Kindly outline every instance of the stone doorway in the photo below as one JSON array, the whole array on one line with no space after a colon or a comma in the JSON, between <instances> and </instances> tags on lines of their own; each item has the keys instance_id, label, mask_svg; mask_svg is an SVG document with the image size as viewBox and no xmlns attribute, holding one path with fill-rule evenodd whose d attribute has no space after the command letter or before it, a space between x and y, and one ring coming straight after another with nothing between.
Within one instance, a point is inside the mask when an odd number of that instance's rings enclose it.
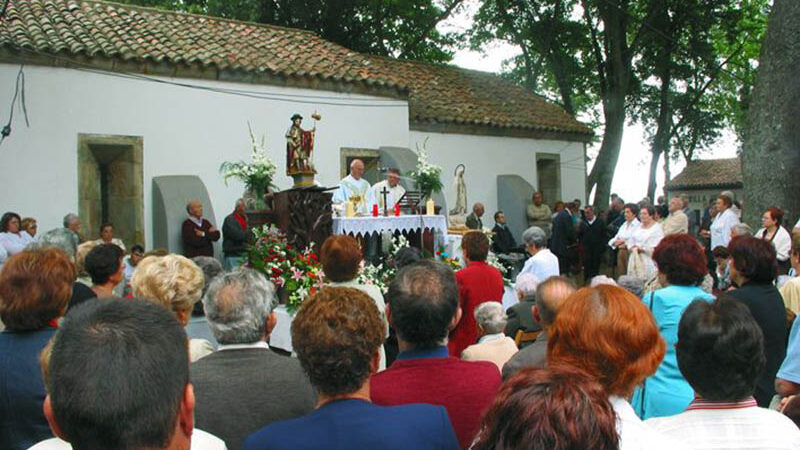
<instances>
[{"instance_id":1,"label":"stone doorway","mask_svg":"<svg viewBox=\"0 0 800 450\"><path fill-rule=\"evenodd\" d=\"M142 137L132 136L78 134L78 174L79 214L87 232L87 239L99 239L100 225L110 221L114 226L115 237L121 239L128 249L135 244L145 245L144 238L143 141Z\"/></svg>"},{"instance_id":2,"label":"stone doorway","mask_svg":"<svg viewBox=\"0 0 800 450\"><path fill-rule=\"evenodd\" d=\"M340 165L341 178L346 177L349 173L350 162L354 159L361 159L365 166L365 169L362 178L368 181L371 185L385 178L380 172L379 161L379 153L377 150L367 149L341 148Z\"/></svg>"},{"instance_id":3,"label":"stone doorway","mask_svg":"<svg viewBox=\"0 0 800 450\"><path fill-rule=\"evenodd\" d=\"M537 182L538 188L537 190L542 192L545 203L551 206L558 200L561 200L560 165L560 155L556 154L549 154L537 153L536 158Z\"/></svg>"}]
</instances>

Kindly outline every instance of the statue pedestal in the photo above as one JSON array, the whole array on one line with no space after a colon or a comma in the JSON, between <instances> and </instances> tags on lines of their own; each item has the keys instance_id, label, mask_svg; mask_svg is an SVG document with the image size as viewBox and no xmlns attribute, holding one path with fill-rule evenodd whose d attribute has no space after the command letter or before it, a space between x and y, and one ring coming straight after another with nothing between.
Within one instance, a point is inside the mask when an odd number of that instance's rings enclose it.
<instances>
[{"instance_id":1,"label":"statue pedestal","mask_svg":"<svg viewBox=\"0 0 800 450\"><path fill-rule=\"evenodd\" d=\"M294 179L293 189L307 188L315 186L315 176L317 172L314 170L308 170L304 171L298 171L293 173L288 174Z\"/></svg>"},{"instance_id":2,"label":"statue pedestal","mask_svg":"<svg viewBox=\"0 0 800 450\"><path fill-rule=\"evenodd\" d=\"M318 188L293 189L282 191L274 194L274 222L279 229L286 233L289 244L299 249L306 248L312 241L314 244L314 251L318 253L322 244L332 233L332 216L331 203L332 193L325 192L324 188Z\"/></svg>"}]
</instances>

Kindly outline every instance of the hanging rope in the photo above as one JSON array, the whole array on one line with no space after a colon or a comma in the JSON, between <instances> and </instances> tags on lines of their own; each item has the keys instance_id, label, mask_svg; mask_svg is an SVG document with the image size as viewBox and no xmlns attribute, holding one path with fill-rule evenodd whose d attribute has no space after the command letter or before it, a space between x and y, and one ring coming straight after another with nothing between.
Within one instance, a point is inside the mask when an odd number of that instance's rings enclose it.
<instances>
[{"instance_id":1,"label":"hanging rope","mask_svg":"<svg viewBox=\"0 0 800 450\"><path fill-rule=\"evenodd\" d=\"M25 97L25 82L24 65L21 65L17 76L15 92L11 103L9 116L7 124L0 131L0 144L12 133L11 125L13 118L14 108L18 98L20 101L18 106L24 114L26 126L30 127L27 111Z\"/></svg>"}]
</instances>

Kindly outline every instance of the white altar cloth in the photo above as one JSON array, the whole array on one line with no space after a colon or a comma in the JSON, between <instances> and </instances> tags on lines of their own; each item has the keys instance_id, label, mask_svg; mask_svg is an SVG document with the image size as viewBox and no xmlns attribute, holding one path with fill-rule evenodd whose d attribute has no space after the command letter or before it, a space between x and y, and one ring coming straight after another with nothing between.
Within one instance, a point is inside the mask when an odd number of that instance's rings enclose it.
<instances>
[{"instance_id":1,"label":"white altar cloth","mask_svg":"<svg viewBox=\"0 0 800 450\"><path fill-rule=\"evenodd\" d=\"M429 216L425 215L400 215L402 216L354 217L337 217L333 218L333 234L349 234L366 236L367 234L380 233L385 231L392 232L397 231L404 232L428 229L439 232L443 235L447 233L447 227L446 218L442 215Z\"/></svg>"}]
</instances>

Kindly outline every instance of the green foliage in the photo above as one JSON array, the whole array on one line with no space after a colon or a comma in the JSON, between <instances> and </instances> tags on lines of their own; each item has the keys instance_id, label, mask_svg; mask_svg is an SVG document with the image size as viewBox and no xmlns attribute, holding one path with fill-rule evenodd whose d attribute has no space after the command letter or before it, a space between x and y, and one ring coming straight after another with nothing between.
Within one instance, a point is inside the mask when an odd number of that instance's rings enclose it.
<instances>
[{"instance_id":1,"label":"green foliage","mask_svg":"<svg viewBox=\"0 0 800 450\"><path fill-rule=\"evenodd\" d=\"M437 31L436 25L462 7L463 0L357 0L341 1L319 0L124 0L125 3L204 14L232 19L276 25L313 31L322 37L356 51L364 53L433 62L445 62L452 59L452 49L457 43L455 34Z\"/></svg>"}]
</instances>

